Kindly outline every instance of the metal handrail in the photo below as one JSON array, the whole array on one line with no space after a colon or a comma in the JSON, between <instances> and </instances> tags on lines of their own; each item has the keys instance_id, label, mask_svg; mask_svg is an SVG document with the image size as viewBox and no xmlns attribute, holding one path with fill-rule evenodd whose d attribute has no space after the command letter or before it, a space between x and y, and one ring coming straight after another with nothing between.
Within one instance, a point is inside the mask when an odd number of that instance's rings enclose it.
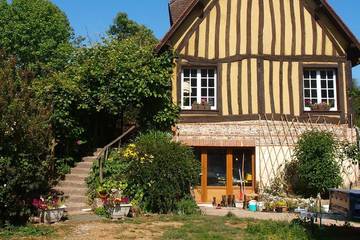
<instances>
[{"instance_id":1,"label":"metal handrail","mask_svg":"<svg viewBox=\"0 0 360 240\"><path fill-rule=\"evenodd\" d=\"M136 127L135 125L131 127L125 132L120 136L105 146L99 153L96 159L98 161L99 167L99 178L101 183L103 180L103 165L104 163L108 158L110 148L111 148L116 144L118 144L118 148L120 148L122 139L132 132L136 129Z\"/></svg>"}]
</instances>

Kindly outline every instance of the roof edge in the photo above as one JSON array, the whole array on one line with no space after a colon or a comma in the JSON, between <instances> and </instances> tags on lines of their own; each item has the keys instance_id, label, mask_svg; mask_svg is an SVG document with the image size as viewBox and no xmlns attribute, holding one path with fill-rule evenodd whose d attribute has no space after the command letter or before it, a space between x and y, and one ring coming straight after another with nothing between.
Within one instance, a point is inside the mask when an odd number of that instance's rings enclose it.
<instances>
[{"instance_id":1,"label":"roof edge","mask_svg":"<svg viewBox=\"0 0 360 240\"><path fill-rule=\"evenodd\" d=\"M162 39L156 47L155 50L156 52L160 52L161 50L166 44L175 32L180 26L187 17L198 3L201 1L199 0L193 0L191 4L188 7L180 16L178 20L172 25L170 29Z\"/></svg>"}]
</instances>

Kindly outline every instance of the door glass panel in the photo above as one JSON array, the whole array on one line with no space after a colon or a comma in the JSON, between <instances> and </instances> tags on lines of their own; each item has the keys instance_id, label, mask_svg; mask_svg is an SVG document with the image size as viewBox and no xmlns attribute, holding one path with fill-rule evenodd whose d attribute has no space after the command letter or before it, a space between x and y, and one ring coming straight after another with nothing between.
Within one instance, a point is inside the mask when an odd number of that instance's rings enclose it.
<instances>
[{"instance_id":1,"label":"door glass panel","mask_svg":"<svg viewBox=\"0 0 360 240\"><path fill-rule=\"evenodd\" d=\"M208 186L225 186L226 184L226 149L208 149L207 154L208 154L207 179Z\"/></svg>"},{"instance_id":2,"label":"door glass panel","mask_svg":"<svg viewBox=\"0 0 360 240\"><path fill-rule=\"evenodd\" d=\"M252 160L252 151L248 149L235 149L233 152L233 185L236 186L240 186L240 182L243 181L245 184L245 186L253 186L253 177L252 175L253 171Z\"/></svg>"}]
</instances>

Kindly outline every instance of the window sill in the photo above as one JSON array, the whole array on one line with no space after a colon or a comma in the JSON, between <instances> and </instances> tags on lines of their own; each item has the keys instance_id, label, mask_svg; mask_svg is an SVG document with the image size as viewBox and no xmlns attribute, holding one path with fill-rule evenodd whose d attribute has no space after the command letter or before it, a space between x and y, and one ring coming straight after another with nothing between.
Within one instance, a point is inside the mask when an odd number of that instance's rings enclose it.
<instances>
[{"instance_id":1,"label":"window sill","mask_svg":"<svg viewBox=\"0 0 360 240\"><path fill-rule=\"evenodd\" d=\"M180 114L183 115L185 114L186 115L198 114L205 115L218 115L219 113L219 111L217 110L181 110Z\"/></svg>"},{"instance_id":2,"label":"window sill","mask_svg":"<svg viewBox=\"0 0 360 240\"><path fill-rule=\"evenodd\" d=\"M341 113L341 111L322 111L310 110L306 110L302 112L304 113L302 114L318 115L340 115Z\"/></svg>"}]
</instances>

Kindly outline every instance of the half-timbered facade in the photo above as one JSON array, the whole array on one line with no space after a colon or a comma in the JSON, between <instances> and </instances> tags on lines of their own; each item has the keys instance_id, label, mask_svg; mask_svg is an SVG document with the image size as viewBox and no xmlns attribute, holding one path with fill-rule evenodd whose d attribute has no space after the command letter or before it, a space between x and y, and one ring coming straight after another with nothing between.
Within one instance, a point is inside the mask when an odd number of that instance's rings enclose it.
<instances>
[{"instance_id":1,"label":"half-timbered facade","mask_svg":"<svg viewBox=\"0 0 360 240\"><path fill-rule=\"evenodd\" d=\"M201 185L196 190L196 197L199 202L209 202L214 196L219 200L222 194L239 196L238 182L244 181L248 192L259 191L269 183L279 171L285 162L291 158L291 153L299 135L310 128L319 128L331 131L339 138L355 141L356 135L352 127L351 102L348 94L352 83L351 68L359 63L360 45L357 39L345 25L325 0L169 0L171 28L158 46L158 52L171 46L177 54L172 85L172 99L182 107L181 120L177 127L175 139L193 147L202 165ZM344 175L344 184L355 181L357 177L357 169Z\"/></svg>"}]
</instances>

